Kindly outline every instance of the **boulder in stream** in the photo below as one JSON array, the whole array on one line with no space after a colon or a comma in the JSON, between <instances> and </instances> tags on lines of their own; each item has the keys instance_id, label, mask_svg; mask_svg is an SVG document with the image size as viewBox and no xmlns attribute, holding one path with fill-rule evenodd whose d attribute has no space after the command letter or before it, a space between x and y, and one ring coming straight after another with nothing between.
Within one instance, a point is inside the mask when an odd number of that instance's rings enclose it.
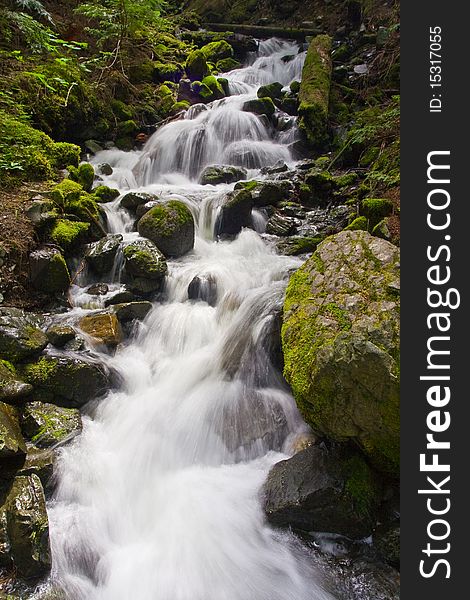
<instances>
[{"instance_id":1,"label":"boulder in stream","mask_svg":"<svg viewBox=\"0 0 470 600\"><path fill-rule=\"evenodd\" d=\"M0 360L0 401L11 403L15 403L31 393L33 389L31 385L21 380L12 364L6 361Z\"/></svg>"},{"instance_id":2,"label":"boulder in stream","mask_svg":"<svg viewBox=\"0 0 470 600\"><path fill-rule=\"evenodd\" d=\"M120 234L109 234L100 240L92 244L88 247L88 251L86 255L86 260L96 274L101 275L107 274L112 268L123 238Z\"/></svg>"},{"instance_id":3,"label":"boulder in stream","mask_svg":"<svg viewBox=\"0 0 470 600\"><path fill-rule=\"evenodd\" d=\"M247 178L247 170L241 167L226 165L213 165L205 168L200 178L200 183L203 185L211 184L212 185L217 185L223 183L233 183Z\"/></svg>"},{"instance_id":4,"label":"boulder in stream","mask_svg":"<svg viewBox=\"0 0 470 600\"><path fill-rule=\"evenodd\" d=\"M85 316L79 321L79 326L83 332L90 336L96 345L103 345L112 348L116 347L122 340L123 336L120 324L115 314L108 312L102 312Z\"/></svg>"},{"instance_id":5,"label":"boulder in stream","mask_svg":"<svg viewBox=\"0 0 470 600\"><path fill-rule=\"evenodd\" d=\"M17 410L13 407L0 401L0 465L5 459L25 457L26 451L26 446L19 426Z\"/></svg>"},{"instance_id":6,"label":"boulder in stream","mask_svg":"<svg viewBox=\"0 0 470 600\"><path fill-rule=\"evenodd\" d=\"M59 407L51 404L36 401L25 403L21 411L21 428L24 436L40 448L46 448L62 442L76 433L80 432L82 428L82 423L79 409Z\"/></svg>"},{"instance_id":7,"label":"boulder in stream","mask_svg":"<svg viewBox=\"0 0 470 600\"><path fill-rule=\"evenodd\" d=\"M170 200L156 206L146 213L140 220L138 224L138 230L140 235L151 240L166 257L179 257L192 250L194 245L195 233L195 226L193 216L187 205L179 200Z\"/></svg>"},{"instance_id":8,"label":"boulder in stream","mask_svg":"<svg viewBox=\"0 0 470 600\"><path fill-rule=\"evenodd\" d=\"M36 474L16 476L10 488L1 493L0 502L0 566L15 568L20 576L27 578L36 579L44 575L50 570L51 562L48 519L43 488L39 478Z\"/></svg>"},{"instance_id":9,"label":"boulder in stream","mask_svg":"<svg viewBox=\"0 0 470 600\"><path fill-rule=\"evenodd\" d=\"M362 231L344 231L323 241L313 255L292 277L287 289L282 330L282 342L285 361L284 375L291 386L299 409L309 425L318 433L340 442L352 441L362 449L377 468L396 475L399 467L399 251L396 246Z\"/></svg>"},{"instance_id":10,"label":"boulder in stream","mask_svg":"<svg viewBox=\"0 0 470 600\"><path fill-rule=\"evenodd\" d=\"M162 289L167 271L167 264L164 256L153 242L147 239L139 239L125 246L123 253L125 258L124 273L127 280L127 286L131 292L138 295L154 293Z\"/></svg>"},{"instance_id":11,"label":"boulder in stream","mask_svg":"<svg viewBox=\"0 0 470 600\"><path fill-rule=\"evenodd\" d=\"M246 190L237 190L228 194L227 195L216 220L215 231L216 236L234 235L238 234L243 227L252 227L252 218L251 214L254 203L253 197L250 191Z\"/></svg>"},{"instance_id":12,"label":"boulder in stream","mask_svg":"<svg viewBox=\"0 0 470 600\"><path fill-rule=\"evenodd\" d=\"M41 330L42 320L40 316L32 313L28 313L20 309L6 307L0 309L0 356L8 360L15 362L40 353L47 346L48 340L46 334Z\"/></svg>"},{"instance_id":13,"label":"boulder in stream","mask_svg":"<svg viewBox=\"0 0 470 600\"><path fill-rule=\"evenodd\" d=\"M217 283L215 278L210 275L197 276L192 279L188 287L188 299L193 300L200 300L206 302L211 306L215 306L217 299Z\"/></svg>"}]
</instances>

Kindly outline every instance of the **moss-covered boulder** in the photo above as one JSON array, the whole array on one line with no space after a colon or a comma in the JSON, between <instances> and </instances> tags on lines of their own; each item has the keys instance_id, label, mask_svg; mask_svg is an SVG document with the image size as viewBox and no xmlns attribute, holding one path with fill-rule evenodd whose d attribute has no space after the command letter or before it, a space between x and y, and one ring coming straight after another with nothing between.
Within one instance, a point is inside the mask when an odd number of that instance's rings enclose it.
<instances>
[{"instance_id":1,"label":"moss-covered boulder","mask_svg":"<svg viewBox=\"0 0 470 600\"><path fill-rule=\"evenodd\" d=\"M379 222L373 229L372 232L373 235L388 241L396 245L400 245L400 233L399 228L397 231L397 225L393 223L392 219L386 217ZM358 217L363 219L367 222L366 217Z\"/></svg>"},{"instance_id":2,"label":"moss-covered boulder","mask_svg":"<svg viewBox=\"0 0 470 600\"><path fill-rule=\"evenodd\" d=\"M32 386L26 383L19 378L12 364L0 359L0 401L4 401L8 403L14 403L32 392Z\"/></svg>"},{"instance_id":3,"label":"moss-covered boulder","mask_svg":"<svg viewBox=\"0 0 470 600\"><path fill-rule=\"evenodd\" d=\"M68 167L69 175L69 179L79 184L86 192L90 192L92 188L95 176L94 167L90 163L81 163L77 168L71 165Z\"/></svg>"},{"instance_id":4,"label":"moss-covered boulder","mask_svg":"<svg viewBox=\"0 0 470 600\"><path fill-rule=\"evenodd\" d=\"M53 247L44 246L30 254L29 261L31 282L34 288L42 292L49 294L56 294L65 292L68 288L71 280L69 271L62 253L58 249Z\"/></svg>"},{"instance_id":5,"label":"moss-covered boulder","mask_svg":"<svg viewBox=\"0 0 470 600\"><path fill-rule=\"evenodd\" d=\"M0 538L2 542L0 546L0 563L4 566L15 569L19 575L25 578L36 579L43 576L50 570L51 562L48 519L43 488L40 480L36 474L30 475L20 475L16 477L8 491L3 494L3 502L0 507Z\"/></svg>"},{"instance_id":6,"label":"moss-covered boulder","mask_svg":"<svg viewBox=\"0 0 470 600\"><path fill-rule=\"evenodd\" d=\"M137 295L153 293L159 291L163 288L165 277L167 273L167 264L164 256L153 242L147 239L139 239L125 246L124 251L125 262L124 269L124 273L128 289Z\"/></svg>"},{"instance_id":7,"label":"moss-covered boulder","mask_svg":"<svg viewBox=\"0 0 470 600\"><path fill-rule=\"evenodd\" d=\"M41 357L38 361L26 364L23 369L23 377L35 387L35 399L68 408L78 408L102 394L110 387L110 381L109 374L102 365L75 356L61 355L54 356L48 355Z\"/></svg>"},{"instance_id":8,"label":"moss-covered boulder","mask_svg":"<svg viewBox=\"0 0 470 600\"><path fill-rule=\"evenodd\" d=\"M226 94L224 89L222 85L218 79L215 76L211 75L204 78L201 83L201 89L199 93L201 99L205 102L210 102L224 98ZM210 90L210 95L207 95L206 88Z\"/></svg>"},{"instance_id":9,"label":"moss-covered boulder","mask_svg":"<svg viewBox=\"0 0 470 600\"><path fill-rule=\"evenodd\" d=\"M72 221L68 219L58 219L52 227L50 234L50 239L56 244L65 250L68 250L86 241L87 234L90 228L90 223L77 221Z\"/></svg>"},{"instance_id":10,"label":"moss-covered boulder","mask_svg":"<svg viewBox=\"0 0 470 600\"><path fill-rule=\"evenodd\" d=\"M184 75L184 69L182 65L178 63L171 62L165 63L159 62L155 62L153 68L153 74L152 78L155 83L160 83L169 82L178 83Z\"/></svg>"},{"instance_id":11,"label":"moss-covered boulder","mask_svg":"<svg viewBox=\"0 0 470 600\"><path fill-rule=\"evenodd\" d=\"M340 447L326 449L323 445L313 445L296 454L292 458L277 463L270 472L263 489L264 507L268 520L276 526L287 527L306 532L321 531L340 534L353 538L360 538L370 535L376 523L380 494L380 484L362 456Z\"/></svg>"},{"instance_id":12,"label":"moss-covered boulder","mask_svg":"<svg viewBox=\"0 0 470 600\"><path fill-rule=\"evenodd\" d=\"M15 408L5 403L0 402L0 465L7 459L23 457L26 453L26 446L18 422L18 415Z\"/></svg>"},{"instance_id":13,"label":"moss-covered boulder","mask_svg":"<svg viewBox=\"0 0 470 600\"><path fill-rule=\"evenodd\" d=\"M121 327L116 315L112 313L105 312L88 315L82 318L79 323L80 329L91 338L92 342L97 345L104 345L108 347L113 348L119 344L123 338Z\"/></svg>"},{"instance_id":14,"label":"moss-covered boulder","mask_svg":"<svg viewBox=\"0 0 470 600\"><path fill-rule=\"evenodd\" d=\"M243 104L243 110L247 112L251 112L257 115L264 115L270 118L274 115L276 109L274 104L271 98L260 98L249 100Z\"/></svg>"},{"instance_id":15,"label":"moss-covered boulder","mask_svg":"<svg viewBox=\"0 0 470 600\"><path fill-rule=\"evenodd\" d=\"M287 200L291 191L291 186L290 182L283 180L277 181L266 181L257 183L254 187L251 188L251 192L253 196L255 207L262 207L275 205L284 200Z\"/></svg>"},{"instance_id":16,"label":"moss-covered boulder","mask_svg":"<svg viewBox=\"0 0 470 600\"><path fill-rule=\"evenodd\" d=\"M205 168L200 177L200 183L203 185L211 184L212 185L217 185L223 183L233 183L245 179L247 175L247 170L243 168L229 165L212 165Z\"/></svg>"},{"instance_id":17,"label":"moss-covered boulder","mask_svg":"<svg viewBox=\"0 0 470 600\"><path fill-rule=\"evenodd\" d=\"M218 215L215 226L215 234L218 236L230 236L238 234L243 228L252 226L252 210L254 205L253 196L249 190L238 190L229 193L226 197Z\"/></svg>"},{"instance_id":18,"label":"moss-covered boulder","mask_svg":"<svg viewBox=\"0 0 470 600\"><path fill-rule=\"evenodd\" d=\"M221 60L226 59L232 58L234 54L234 51L231 45L225 40L220 40L218 41L210 42L202 47L201 51L206 61L214 64Z\"/></svg>"},{"instance_id":19,"label":"moss-covered boulder","mask_svg":"<svg viewBox=\"0 0 470 600\"><path fill-rule=\"evenodd\" d=\"M206 60L204 53L200 50L195 50L190 53L187 59L185 67L185 71L188 78L192 81L201 81L211 73L208 66Z\"/></svg>"},{"instance_id":20,"label":"moss-covered boulder","mask_svg":"<svg viewBox=\"0 0 470 600\"><path fill-rule=\"evenodd\" d=\"M355 441L377 468L397 475L399 464L399 255L396 246L362 231L343 231L320 244L312 257L292 276L287 289L282 330L282 341L285 363L284 375L291 386L300 411L315 431L337 441Z\"/></svg>"},{"instance_id":21,"label":"moss-covered boulder","mask_svg":"<svg viewBox=\"0 0 470 600\"><path fill-rule=\"evenodd\" d=\"M282 94L283 86L278 81L273 83L261 86L258 90L257 93L258 98L270 98L273 100L282 98L283 92Z\"/></svg>"},{"instance_id":22,"label":"moss-covered boulder","mask_svg":"<svg viewBox=\"0 0 470 600\"><path fill-rule=\"evenodd\" d=\"M235 59L231 58L228 58L217 61L216 68L218 72L222 73L226 73L231 71L242 67L241 63Z\"/></svg>"},{"instance_id":23,"label":"moss-covered boulder","mask_svg":"<svg viewBox=\"0 0 470 600\"><path fill-rule=\"evenodd\" d=\"M368 221L370 232L386 217L392 214L393 210L393 203L391 200L383 198L367 198L362 201L360 209L360 214L366 217Z\"/></svg>"},{"instance_id":24,"label":"moss-covered boulder","mask_svg":"<svg viewBox=\"0 0 470 600\"><path fill-rule=\"evenodd\" d=\"M106 203L114 201L120 194L119 190L104 185L100 185L93 190L93 196L97 203ZM112 170L110 166L111 171L111 175Z\"/></svg>"},{"instance_id":25,"label":"moss-covered boulder","mask_svg":"<svg viewBox=\"0 0 470 600\"><path fill-rule=\"evenodd\" d=\"M86 254L86 260L96 274L101 275L109 273L113 267L116 256L120 248L123 239L120 234L109 234L97 242L90 245Z\"/></svg>"},{"instance_id":26,"label":"moss-covered boulder","mask_svg":"<svg viewBox=\"0 0 470 600\"><path fill-rule=\"evenodd\" d=\"M368 221L366 217L362 216L358 216L346 227L345 228L346 231L356 231L358 230L367 231L368 227Z\"/></svg>"},{"instance_id":27,"label":"moss-covered boulder","mask_svg":"<svg viewBox=\"0 0 470 600\"><path fill-rule=\"evenodd\" d=\"M46 333L49 343L58 348L62 348L69 342L74 339L76 335L76 331L72 326L64 324L52 324L46 331Z\"/></svg>"},{"instance_id":28,"label":"moss-covered boulder","mask_svg":"<svg viewBox=\"0 0 470 600\"><path fill-rule=\"evenodd\" d=\"M183 255L192 250L194 245L195 231L195 226L193 216L187 205L178 200L169 200L169 201L156 206L146 213L140 220L138 224L138 230L141 235L155 243L159 250L167 257L178 257Z\"/></svg>"},{"instance_id":29,"label":"moss-covered boulder","mask_svg":"<svg viewBox=\"0 0 470 600\"><path fill-rule=\"evenodd\" d=\"M38 447L43 448L49 447L58 444L82 430L82 423L79 409L58 407L51 404L35 401L26 403L21 411L21 428L24 436Z\"/></svg>"},{"instance_id":30,"label":"moss-covered boulder","mask_svg":"<svg viewBox=\"0 0 470 600\"><path fill-rule=\"evenodd\" d=\"M310 146L315 147L321 146L327 136L327 129L330 93L332 64L331 55L332 40L327 34L314 37L309 46L305 63L303 69L299 96L300 102L299 111L299 126L304 134L306 139Z\"/></svg>"},{"instance_id":31,"label":"moss-covered boulder","mask_svg":"<svg viewBox=\"0 0 470 600\"><path fill-rule=\"evenodd\" d=\"M48 342L46 334L41 329L41 317L35 314L26 312L20 309L5 307L0 307L0 356L9 361L15 362L40 353L46 346Z\"/></svg>"}]
</instances>

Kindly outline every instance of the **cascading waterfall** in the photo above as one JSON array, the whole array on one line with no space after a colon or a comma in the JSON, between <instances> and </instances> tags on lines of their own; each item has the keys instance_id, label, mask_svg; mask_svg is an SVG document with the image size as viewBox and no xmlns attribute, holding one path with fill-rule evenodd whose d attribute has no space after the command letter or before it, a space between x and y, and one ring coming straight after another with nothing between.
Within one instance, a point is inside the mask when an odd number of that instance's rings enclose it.
<instances>
[{"instance_id":1,"label":"cascading waterfall","mask_svg":"<svg viewBox=\"0 0 470 600\"><path fill-rule=\"evenodd\" d=\"M128 343L111 356L100 357L122 376L122 387L90 407L81 435L60 451L56 466L56 493L49 506L55 579L72 600L331 600L312 564L312 558L292 534L275 531L265 523L259 497L260 489L272 465L291 454L296 441L307 430L271 356L270 341L282 303L288 273L299 266L298 258L280 256L253 230L244 230L232 241L216 242L212 236L218 207L233 185L203 186L196 182L203 168L210 162L240 164L255 169L275 163L279 158L292 161L287 147L277 142L261 119L240 109L246 100L255 97L257 85L277 80L286 85L299 76L303 58L295 44L273 40L261 43L259 55L248 66L227 75L234 91L238 81L244 93L187 113L186 119L166 125L154 134L142 152L105 151L94 159L111 163L115 172L104 180L124 191L137 188L157 194L163 199L177 196L189 205L197 224L194 252L170 263L164 301L158 302ZM132 237L129 215L119 207L119 199L106 206L110 231ZM188 286L196 276L214 283L216 291L212 303L188 300ZM255 230L262 231L264 216L260 212L254 215ZM76 305L83 293L75 290Z\"/></svg>"}]
</instances>

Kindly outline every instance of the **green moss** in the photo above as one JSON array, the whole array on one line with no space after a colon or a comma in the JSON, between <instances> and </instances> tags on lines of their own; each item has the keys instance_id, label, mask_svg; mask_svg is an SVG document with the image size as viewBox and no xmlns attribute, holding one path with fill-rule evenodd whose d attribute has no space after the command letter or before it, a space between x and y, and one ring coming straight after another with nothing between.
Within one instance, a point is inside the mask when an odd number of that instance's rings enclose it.
<instances>
[{"instance_id":1,"label":"green moss","mask_svg":"<svg viewBox=\"0 0 470 600\"><path fill-rule=\"evenodd\" d=\"M361 214L368 219L370 231L384 218L393 213L393 204L391 200L378 198L367 198L362 201L360 212Z\"/></svg>"},{"instance_id":2,"label":"green moss","mask_svg":"<svg viewBox=\"0 0 470 600\"><path fill-rule=\"evenodd\" d=\"M204 53L200 50L195 50L190 53L187 59L185 67L186 73L188 77L192 81L201 81L209 74L209 70L206 61Z\"/></svg>"},{"instance_id":3,"label":"green moss","mask_svg":"<svg viewBox=\"0 0 470 600\"><path fill-rule=\"evenodd\" d=\"M303 132L308 143L313 147L319 147L324 143L327 137L327 123L328 119L332 64L331 59L331 50L332 42L330 37L326 35L319 35L312 40L308 49L302 75L302 80L299 95L300 102L299 111L299 127Z\"/></svg>"},{"instance_id":4,"label":"green moss","mask_svg":"<svg viewBox=\"0 0 470 600\"><path fill-rule=\"evenodd\" d=\"M261 184L260 183L260 182L255 180L251 180L249 181L240 181L235 185L235 189L244 189L251 192L252 191Z\"/></svg>"},{"instance_id":5,"label":"green moss","mask_svg":"<svg viewBox=\"0 0 470 600\"><path fill-rule=\"evenodd\" d=\"M93 190L93 196L96 201L101 203L105 203L110 202L116 199L120 194L119 190L102 185L100 185Z\"/></svg>"},{"instance_id":6,"label":"green moss","mask_svg":"<svg viewBox=\"0 0 470 600\"><path fill-rule=\"evenodd\" d=\"M13 364L10 362L6 360L2 359L0 359L0 364L4 366L9 371L14 375L16 374L16 370Z\"/></svg>"},{"instance_id":7,"label":"green moss","mask_svg":"<svg viewBox=\"0 0 470 600\"><path fill-rule=\"evenodd\" d=\"M232 58L227 58L217 61L216 67L217 71L222 73L226 73L239 68L242 66L240 62Z\"/></svg>"},{"instance_id":8,"label":"green moss","mask_svg":"<svg viewBox=\"0 0 470 600\"><path fill-rule=\"evenodd\" d=\"M69 179L64 179L62 182L55 186L50 193L50 197L57 206L61 208L64 208L71 202L79 200L83 190L82 186L78 183Z\"/></svg>"},{"instance_id":9,"label":"green moss","mask_svg":"<svg viewBox=\"0 0 470 600\"><path fill-rule=\"evenodd\" d=\"M378 490L375 479L371 470L365 462L360 456L354 456L345 462L343 468L344 476L346 480L344 491L347 497L351 499L356 513L364 518L368 518L374 511L377 504Z\"/></svg>"},{"instance_id":10,"label":"green moss","mask_svg":"<svg viewBox=\"0 0 470 600\"><path fill-rule=\"evenodd\" d=\"M348 187L354 185L358 181L359 177L357 173L351 172L352 173L347 173L333 178L335 185L339 188L343 188Z\"/></svg>"},{"instance_id":11,"label":"green moss","mask_svg":"<svg viewBox=\"0 0 470 600\"><path fill-rule=\"evenodd\" d=\"M200 96L207 100L216 100L225 97L225 92L221 84L218 79L214 76L206 76L202 81L202 86ZM202 91L204 88L205 85L211 92L210 97L205 96Z\"/></svg>"},{"instance_id":12,"label":"green moss","mask_svg":"<svg viewBox=\"0 0 470 600\"><path fill-rule=\"evenodd\" d=\"M271 98L257 98L259 99L248 100L243 106L243 110L249 112L259 115L265 115L270 118L273 116L276 109L274 104Z\"/></svg>"},{"instance_id":13,"label":"green moss","mask_svg":"<svg viewBox=\"0 0 470 600\"><path fill-rule=\"evenodd\" d=\"M362 216L357 216L346 228L345 226L345 230L353 231L358 230L362 230L367 231L368 227L368 222L366 217Z\"/></svg>"},{"instance_id":14,"label":"green moss","mask_svg":"<svg viewBox=\"0 0 470 600\"><path fill-rule=\"evenodd\" d=\"M187 110L191 105L188 101L181 101L173 104L170 111L171 114L176 114L183 111Z\"/></svg>"},{"instance_id":15,"label":"green moss","mask_svg":"<svg viewBox=\"0 0 470 600\"><path fill-rule=\"evenodd\" d=\"M88 232L91 224L84 222L77 222L66 219L59 219L54 225L51 231L50 236L51 240L63 248L67 249L82 240L84 235Z\"/></svg>"},{"instance_id":16,"label":"green moss","mask_svg":"<svg viewBox=\"0 0 470 600\"><path fill-rule=\"evenodd\" d=\"M41 357L36 363L30 364L25 367L24 372L27 381L32 384L37 385L46 383L52 375L56 372L58 361L45 357Z\"/></svg>"},{"instance_id":17,"label":"green moss","mask_svg":"<svg viewBox=\"0 0 470 600\"><path fill-rule=\"evenodd\" d=\"M259 87L257 94L258 98L270 98L273 100L282 98L282 93L283 85L277 82L272 83Z\"/></svg>"},{"instance_id":18,"label":"green moss","mask_svg":"<svg viewBox=\"0 0 470 600\"><path fill-rule=\"evenodd\" d=\"M344 331L347 331L351 329L352 323L347 311L343 309L336 304L332 302L322 305L319 314L325 315L336 320L340 329Z\"/></svg>"},{"instance_id":19,"label":"green moss","mask_svg":"<svg viewBox=\"0 0 470 600\"><path fill-rule=\"evenodd\" d=\"M234 51L231 45L225 40L211 42L202 47L200 51L201 51L206 61L214 63L224 59L228 59L233 57Z\"/></svg>"},{"instance_id":20,"label":"green moss","mask_svg":"<svg viewBox=\"0 0 470 600\"><path fill-rule=\"evenodd\" d=\"M70 165L77 167L79 163L81 151L79 146L73 144L62 142L58 142L53 145L52 151L52 155L54 163L57 168L66 168Z\"/></svg>"},{"instance_id":21,"label":"green moss","mask_svg":"<svg viewBox=\"0 0 470 600\"><path fill-rule=\"evenodd\" d=\"M134 118L134 110L129 106L123 102L117 99L113 99L110 104L113 112L118 121L123 121L130 120ZM150 81L152 80L150 77ZM153 69L153 62L152 67Z\"/></svg>"}]
</instances>

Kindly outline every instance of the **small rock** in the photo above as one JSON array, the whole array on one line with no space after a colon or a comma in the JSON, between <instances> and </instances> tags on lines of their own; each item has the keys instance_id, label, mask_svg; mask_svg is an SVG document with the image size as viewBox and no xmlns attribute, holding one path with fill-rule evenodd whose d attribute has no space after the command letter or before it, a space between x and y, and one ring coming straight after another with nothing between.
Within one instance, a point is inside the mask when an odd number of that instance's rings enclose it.
<instances>
[{"instance_id":1,"label":"small rock","mask_svg":"<svg viewBox=\"0 0 470 600\"><path fill-rule=\"evenodd\" d=\"M222 165L215 165L205 168L200 179L200 184L205 185L209 184L214 185L224 183L231 183L246 179L247 175L247 170L241 167Z\"/></svg>"},{"instance_id":2,"label":"small rock","mask_svg":"<svg viewBox=\"0 0 470 600\"><path fill-rule=\"evenodd\" d=\"M122 242L123 238L120 234L108 234L107 236L89 246L88 252L86 255L86 259L95 273L100 275L107 274L113 267L115 259Z\"/></svg>"},{"instance_id":3,"label":"small rock","mask_svg":"<svg viewBox=\"0 0 470 600\"><path fill-rule=\"evenodd\" d=\"M93 284L86 289L86 293L90 295L101 296L102 296L106 295L109 291L109 287L107 284L103 283L95 283L97 284Z\"/></svg>"},{"instance_id":4,"label":"small rock","mask_svg":"<svg viewBox=\"0 0 470 600\"><path fill-rule=\"evenodd\" d=\"M266 175L273 174L283 173L288 171L288 167L286 163L282 161L278 161L276 164L270 167L265 167L261 169L261 173Z\"/></svg>"},{"instance_id":5,"label":"small rock","mask_svg":"<svg viewBox=\"0 0 470 600\"><path fill-rule=\"evenodd\" d=\"M157 201L159 200L158 196L152 194L141 192L129 192L123 196L119 204L124 208L131 211L136 211L137 207L151 201Z\"/></svg>"},{"instance_id":6,"label":"small rock","mask_svg":"<svg viewBox=\"0 0 470 600\"><path fill-rule=\"evenodd\" d=\"M74 339L76 334L74 328L68 325L56 324L57 325L52 325L47 329L46 334L49 342L54 346L58 348L64 347L66 343Z\"/></svg>"},{"instance_id":7,"label":"small rock","mask_svg":"<svg viewBox=\"0 0 470 600\"><path fill-rule=\"evenodd\" d=\"M138 295L156 292L162 289L167 271L167 264L164 256L153 242L147 239L139 239L125 246L123 253L125 258L124 273L127 283L127 287L134 293Z\"/></svg>"},{"instance_id":8,"label":"small rock","mask_svg":"<svg viewBox=\"0 0 470 600\"><path fill-rule=\"evenodd\" d=\"M239 233L243 227L252 227L252 218L251 214L254 203L252 194L246 190L241 190L228 193L226 197L216 221L215 232L217 236L226 235L235 235Z\"/></svg>"},{"instance_id":9,"label":"small rock","mask_svg":"<svg viewBox=\"0 0 470 600\"><path fill-rule=\"evenodd\" d=\"M113 310L118 320L122 323L124 323L135 320L142 320L145 318L152 308L152 303L145 301L140 301L136 302L132 302L113 305Z\"/></svg>"},{"instance_id":10,"label":"small rock","mask_svg":"<svg viewBox=\"0 0 470 600\"><path fill-rule=\"evenodd\" d=\"M266 231L268 234L280 236L287 236L291 235L295 233L296 227L296 221L293 217L284 216L280 213L276 213L269 219L266 225Z\"/></svg>"},{"instance_id":11,"label":"small rock","mask_svg":"<svg viewBox=\"0 0 470 600\"><path fill-rule=\"evenodd\" d=\"M369 71L369 69L367 65L365 64L362 64L354 66L354 73L361 75L364 75L368 73Z\"/></svg>"},{"instance_id":12,"label":"small rock","mask_svg":"<svg viewBox=\"0 0 470 600\"><path fill-rule=\"evenodd\" d=\"M93 140L86 140L84 143L85 148L91 152L93 154L98 154L98 153L103 151L103 148L97 141Z\"/></svg>"},{"instance_id":13,"label":"small rock","mask_svg":"<svg viewBox=\"0 0 470 600\"><path fill-rule=\"evenodd\" d=\"M36 289L45 293L52 294L61 293L66 291L70 284L70 275L64 258L58 249L51 247L44 246L39 249L31 253L29 258L30 268L30 276L32 284Z\"/></svg>"},{"instance_id":14,"label":"small rock","mask_svg":"<svg viewBox=\"0 0 470 600\"><path fill-rule=\"evenodd\" d=\"M98 172L106 176L111 176L113 173L113 168L107 163L100 163L97 167Z\"/></svg>"},{"instance_id":15,"label":"small rock","mask_svg":"<svg viewBox=\"0 0 470 600\"><path fill-rule=\"evenodd\" d=\"M188 287L188 298L191 300L200 300L206 302L211 306L215 306L217 299L217 284L215 278L210 275L208 276L197 276L193 278Z\"/></svg>"},{"instance_id":16,"label":"small rock","mask_svg":"<svg viewBox=\"0 0 470 600\"><path fill-rule=\"evenodd\" d=\"M82 331L93 338L94 342L100 345L105 345L109 347L116 347L122 340L122 332L116 315L111 313L100 313L86 316L80 320L79 325Z\"/></svg>"}]
</instances>

